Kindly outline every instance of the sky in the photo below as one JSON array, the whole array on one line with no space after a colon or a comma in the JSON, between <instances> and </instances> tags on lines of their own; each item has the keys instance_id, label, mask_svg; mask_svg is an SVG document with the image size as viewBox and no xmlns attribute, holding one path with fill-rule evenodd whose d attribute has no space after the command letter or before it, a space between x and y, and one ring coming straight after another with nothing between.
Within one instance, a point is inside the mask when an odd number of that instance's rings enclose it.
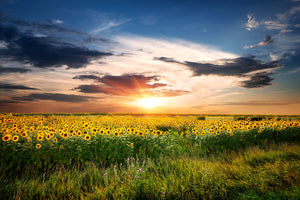
<instances>
[{"instance_id":1,"label":"sky","mask_svg":"<svg viewBox=\"0 0 300 200\"><path fill-rule=\"evenodd\" d=\"M29 113L73 112L138 113L229 114L300 114L300 0L212 0L208 1L190 0L84 0L0 0L0 112Z\"/></svg>"}]
</instances>

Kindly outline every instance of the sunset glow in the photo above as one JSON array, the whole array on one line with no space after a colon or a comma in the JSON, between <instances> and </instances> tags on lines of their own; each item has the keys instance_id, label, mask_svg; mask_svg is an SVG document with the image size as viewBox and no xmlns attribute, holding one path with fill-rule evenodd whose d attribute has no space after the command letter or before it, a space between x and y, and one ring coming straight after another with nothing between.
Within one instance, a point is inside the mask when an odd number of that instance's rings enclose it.
<instances>
[{"instance_id":1,"label":"sunset glow","mask_svg":"<svg viewBox=\"0 0 300 200\"><path fill-rule=\"evenodd\" d=\"M158 98L144 98L142 99L141 99L137 101L137 105L140 107L150 109L160 105L160 102Z\"/></svg>"},{"instance_id":2,"label":"sunset glow","mask_svg":"<svg viewBox=\"0 0 300 200\"><path fill-rule=\"evenodd\" d=\"M223 1L219 0L205 1L136 1L122 1L118 0L104 1L44 1L4 0L0 8L0 112L107 112L116 113L139 112L182 113L235 114L300 114L300 59L299 21L300 15L300 1L277 0L255 1Z\"/></svg>"}]
</instances>

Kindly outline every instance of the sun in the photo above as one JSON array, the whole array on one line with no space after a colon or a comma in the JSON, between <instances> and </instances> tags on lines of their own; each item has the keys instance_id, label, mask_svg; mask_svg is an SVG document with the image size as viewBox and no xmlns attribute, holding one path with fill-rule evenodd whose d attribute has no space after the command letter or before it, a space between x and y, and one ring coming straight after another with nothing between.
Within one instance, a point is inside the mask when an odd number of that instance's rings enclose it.
<instances>
[{"instance_id":1,"label":"sun","mask_svg":"<svg viewBox=\"0 0 300 200\"><path fill-rule=\"evenodd\" d=\"M146 108L149 109L153 108L159 105L160 103L159 99L154 97L150 97L152 98L144 98L137 101L137 105L140 107Z\"/></svg>"}]
</instances>

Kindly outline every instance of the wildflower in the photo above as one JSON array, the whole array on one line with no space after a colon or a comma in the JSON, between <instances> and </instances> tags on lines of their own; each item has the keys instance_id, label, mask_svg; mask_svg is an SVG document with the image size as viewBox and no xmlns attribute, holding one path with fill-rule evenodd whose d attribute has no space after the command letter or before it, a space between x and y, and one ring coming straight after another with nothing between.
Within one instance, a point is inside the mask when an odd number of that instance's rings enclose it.
<instances>
[{"instance_id":1,"label":"wildflower","mask_svg":"<svg viewBox=\"0 0 300 200\"><path fill-rule=\"evenodd\" d=\"M143 172L143 170L141 169L139 169L139 172Z\"/></svg>"},{"instance_id":2,"label":"wildflower","mask_svg":"<svg viewBox=\"0 0 300 200\"><path fill-rule=\"evenodd\" d=\"M36 148L38 149L41 148L41 144L36 144Z\"/></svg>"},{"instance_id":3,"label":"wildflower","mask_svg":"<svg viewBox=\"0 0 300 200\"><path fill-rule=\"evenodd\" d=\"M104 173L104 176L106 176L106 173Z\"/></svg>"},{"instance_id":4,"label":"wildflower","mask_svg":"<svg viewBox=\"0 0 300 200\"><path fill-rule=\"evenodd\" d=\"M135 145L132 143L130 143L130 146L133 147ZM128 159L129 161L129 158Z\"/></svg>"}]
</instances>

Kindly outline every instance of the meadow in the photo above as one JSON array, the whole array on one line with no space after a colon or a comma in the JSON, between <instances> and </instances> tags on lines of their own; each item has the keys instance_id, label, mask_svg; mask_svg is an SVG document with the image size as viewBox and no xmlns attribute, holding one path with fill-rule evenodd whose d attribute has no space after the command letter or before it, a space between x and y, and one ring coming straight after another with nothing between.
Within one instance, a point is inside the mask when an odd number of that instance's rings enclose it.
<instances>
[{"instance_id":1,"label":"meadow","mask_svg":"<svg viewBox=\"0 0 300 200\"><path fill-rule=\"evenodd\" d=\"M0 114L0 121L1 140L0 145L0 199L173 199L300 199L300 123L299 116L242 116L158 115L133 115L95 114Z\"/></svg>"}]
</instances>

